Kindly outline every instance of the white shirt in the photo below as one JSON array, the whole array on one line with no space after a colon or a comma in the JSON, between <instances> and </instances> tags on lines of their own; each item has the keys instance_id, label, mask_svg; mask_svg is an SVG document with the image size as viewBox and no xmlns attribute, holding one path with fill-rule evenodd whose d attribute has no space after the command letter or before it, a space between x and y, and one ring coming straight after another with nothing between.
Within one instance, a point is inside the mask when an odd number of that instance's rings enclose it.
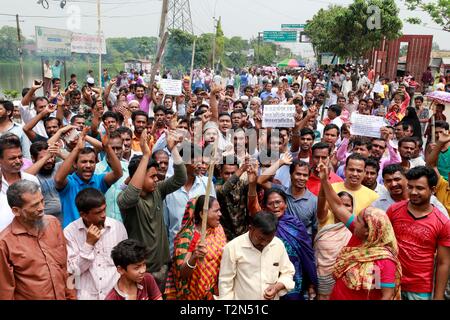
<instances>
[{"instance_id":1,"label":"white shirt","mask_svg":"<svg viewBox=\"0 0 450 320\"><path fill-rule=\"evenodd\" d=\"M5 228L13 221L14 215L8 203L6 193L9 187L9 185L4 176L1 176L1 181L0 204L0 232ZM33 175L31 175L25 172L20 172L22 180L28 180L36 183L40 186L39 180Z\"/></svg>"},{"instance_id":2,"label":"white shirt","mask_svg":"<svg viewBox=\"0 0 450 320\"><path fill-rule=\"evenodd\" d=\"M104 300L107 295L117 282L120 276L111 258L111 250L120 242L128 238L126 230L122 223L114 219L107 217L105 221L105 225L100 238L94 246L86 243L87 233L87 229L81 217L69 224L63 231L67 241L68 259L68 272L75 277L75 286L78 300Z\"/></svg>"},{"instance_id":3,"label":"white shirt","mask_svg":"<svg viewBox=\"0 0 450 320\"><path fill-rule=\"evenodd\" d=\"M249 231L229 242L224 248L221 263L219 277L219 300L264 300L264 292L269 285L278 282L285 284L285 289L279 292L275 299L278 300L280 296L284 295L294 288L295 284L293 278L295 271L294 267L290 260L284 245L282 241L275 236L274 238L261 252L253 246L249 237Z\"/></svg>"},{"instance_id":4,"label":"white shirt","mask_svg":"<svg viewBox=\"0 0 450 320\"><path fill-rule=\"evenodd\" d=\"M411 159L409 160L410 168L411 169L418 166L425 166L426 164L423 158L421 157L416 157L418 158Z\"/></svg>"}]
</instances>

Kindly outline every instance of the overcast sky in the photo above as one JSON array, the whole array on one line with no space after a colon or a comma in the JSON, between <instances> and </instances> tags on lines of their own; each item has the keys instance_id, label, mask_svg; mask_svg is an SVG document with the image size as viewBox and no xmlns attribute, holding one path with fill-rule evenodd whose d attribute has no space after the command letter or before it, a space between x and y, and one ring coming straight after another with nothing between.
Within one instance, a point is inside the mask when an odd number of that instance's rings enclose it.
<instances>
[{"instance_id":1,"label":"overcast sky","mask_svg":"<svg viewBox=\"0 0 450 320\"><path fill-rule=\"evenodd\" d=\"M258 32L266 30L280 30L281 23L302 23L311 18L321 8L326 8L330 4L349 4L353 0L227 0L190 0L190 4L195 35L213 31L213 17L215 12L216 17L221 16L223 29L226 36L240 36L246 39L257 36ZM63 29L72 28L72 31L93 34L97 33L97 11L96 0L68 0L65 11L60 8L60 0L47 0L51 8L45 9L37 4L37 0L0 0L2 7L2 13L21 15L21 27L25 36L30 37L34 36L34 29L36 25ZM157 36L159 25L162 0L102 0L102 27L105 37ZM397 1L400 11L400 18L404 21L403 34L434 34L434 41L438 43L441 49L450 49L450 33L442 31L422 12L412 13L406 10L401 2ZM405 22L405 18L413 15L421 17L428 23L427 27L411 25ZM72 6L81 13L80 25L72 24L67 8ZM0 15L0 26L6 25L15 26L15 17L11 17ZM307 48L300 43L297 47Z\"/></svg>"}]
</instances>

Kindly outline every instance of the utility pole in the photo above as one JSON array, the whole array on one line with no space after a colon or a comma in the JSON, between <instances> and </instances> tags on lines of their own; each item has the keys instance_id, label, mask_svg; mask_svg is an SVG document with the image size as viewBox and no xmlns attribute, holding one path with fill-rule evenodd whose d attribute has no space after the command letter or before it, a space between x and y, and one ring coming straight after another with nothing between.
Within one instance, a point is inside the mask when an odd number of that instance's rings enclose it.
<instances>
[{"instance_id":1,"label":"utility pole","mask_svg":"<svg viewBox=\"0 0 450 320\"><path fill-rule=\"evenodd\" d=\"M22 89L24 86L24 79L23 60L23 52L22 45L20 28L19 23L19 16L20 15L16 14L16 19L18 38L18 43L19 49L18 47L20 62L21 75Z\"/></svg>"},{"instance_id":2,"label":"utility pole","mask_svg":"<svg viewBox=\"0 0 450 320\"><path fill-rule=\"evenodd\" d=\"M257 65L259 65L260 61L260 55L259 57L260 49L261 35L263 34L262 32L258 32L257 45Z\"/></svg>"},{"instance_id":3,"label":"utility pole","mask_svg":"<svg viewBox=\"0 0 450 320\"><path fill-rule=\"evenodd\" d=\"M100 97L102 97L102 87L101 83L102 71L101 67L102 61L102 55L101 57L102 52L102 48L101 29L101 13L100 0L97 0L97 10L98 30L98 64L99 62L98 71L98 76L99 74L98 82L100 90Z\"/></svg>"},{"instance_id":4,"label":"utility pole","mask_svg":"<svg viewBox=\"0 0 450 320\"><path fill-rule=\"evenodd\" d=\"M213 41L212 58L212 72L215 73L215 60L216 42L216 37L218 24L218 20L214 17L213 16L213 20L215 24L214 27Z\"/></svg>"},{"instance_id":5,"label":"utility pole","mask_svg":"<svg viewBox=\"0 0 450 320\"><path fill-rule=\"evenodd\" d=\"M168 11L169 1L170 0L163 0L161 16L160 22L159 37L159 45L161 44L162 40L165 30L166 19Z\"/></svg>"},{"instance_id":6,"label":"utility pole","mask_svg":"<svg viewBox=\"0 0 450 320\"><path fill-rule=\"evenodd\" d=\"M190 75L190 79L189 88L191 88L192 84L193 76L193 72L195 57L196 40L196 38L194 38L192 54L191 62Z\"/></svg>"},{"instance_id":7,"label":"utility pole","mask_svg":"<svg viewBox=\"0 0 450 320\"><path fill-rule=\"evenodd\" d=\"M167 16L168 8L168 1L170 0L163 0L161 17L159 35L160 38L157 53L155 59L155 61L152 67L150 78L150 94L152 94L153 87L153 83L156 75L157 69L159 68L163 53L164 52L164 48L168 38L168 33L165 29L165 24Z\"/></svg>"}]
</instances>

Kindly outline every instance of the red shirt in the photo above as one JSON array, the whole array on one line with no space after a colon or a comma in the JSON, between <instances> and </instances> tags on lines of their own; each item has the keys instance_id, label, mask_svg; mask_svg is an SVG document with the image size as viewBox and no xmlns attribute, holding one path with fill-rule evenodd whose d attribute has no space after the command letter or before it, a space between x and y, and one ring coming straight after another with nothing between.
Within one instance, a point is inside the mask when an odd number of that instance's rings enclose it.
<instances>
[{"instance_id":1,"label":"red shirt","mask_svg":"<svg viewBox=\"0 0 450 320\"><path fill-rule=\"evenodd\" d=\"M402 268L402 282L401 280L402 291L420 293L431 293L433 288L434 265L435 255L438 245L443 246L450 247L450 220L435 207L431 213L424 217L416 218L407 210L408 201L404 200L396 203L390 206L386 213L390 219L398 242L399 250L399 258Z\"/></svg>"},{"instance_id":2,"label":"red shirt","mask_svg":"<svg viewBox=\"0 0 450 320\"><path fill-rule=\"evenodd\" d=\"M156 300L161 299L162 295L152 275L148 273L146 273L142 282L136 285L138 289L137 292L137 296L136 300ZM116 283L114 288L109 292L105 299L106 300L128 300L126 294L120 291Z\"/></svg>"},{"instance_id":3,"label":"red shirt","mask_svg":"<svg viewBox=\"0 0 450 320\"><path fill-rule=\"evenodd\" d=\"M347 287L342 278L337 279L332 292L330 296L330 300L381 300L382 295L381 288L395 288L395 281L396 265L391 259L379 259L374 262L375 264L380 270L379 287L371 290L354 290ZM347 246L356 247L362 244L361 240L353 234ZM355 216L353 215L349 220L350 224L348 227L351 232L354 233L354 222ZM348 221L346 225L348 225Z\"/></svg>"},{"instance_id":4,"label":"red shirt","mask_svg":"<svg viewBox=\"0 0 450 320\"><path fill-rule=\"evenodd\" d=\"M310 174L309 178L306 184L307 189L312 193L317 196L318 196L320 189L321 181L320 183L320 178L314 175L315 174ZM331 184L338 182L343 182L342 178L341 178L334 173L332 171L329 176L329 180Z\"/></svg>"}]
</instances>

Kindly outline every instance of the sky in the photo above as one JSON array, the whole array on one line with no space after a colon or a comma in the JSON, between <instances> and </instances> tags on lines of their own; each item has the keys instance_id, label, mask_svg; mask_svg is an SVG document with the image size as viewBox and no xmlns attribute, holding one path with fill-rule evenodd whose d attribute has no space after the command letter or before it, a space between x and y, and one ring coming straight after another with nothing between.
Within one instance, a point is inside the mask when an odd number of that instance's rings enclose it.
<instances>
[{"instance_id":1,"label":"sky","mask_svg":"<svg viewBox=\"0 0 450 320\"><path fill-rule=\"evenodd\" d=\"M349 5L353 0L190 0L190 6L195 35L214 31L214 22L213 17L221 17L223 31L226 37L239 36L245 39L257 37L259 31L280 30L282 23L302 23L311 18L321 8L327 8L330 4ZM91 34L97 34L97 11L96 0L66 0L66 6L64 10L60 7L61 0L47 0L49 4L49 9L45 9L35 0L0 0L2 10L0 17L0 26L7 25L16 26L15 16L6 16L1 14L19 14L22 31L26 37L34 37L35 26L69 29L75 32ZM103 35L110 37L157 36L158 32L162 5L162 0L101 0L102 22ZM419 11L413 13L407 10L401 1L395 1L400 8L400 17L403 22L403 34L432 34L435 42L439 43L440 49L450 50L450 33L442 31L440 27L433 23L427 14ZM288 46L294 50L308 55L313 53L309 44L295 44ZM420 17L428 26L420 26L408 24L404 20L411 16ZM76 16L78 11L80 15L79 19L69 17Z\"/></svg>"}]
</instances>

